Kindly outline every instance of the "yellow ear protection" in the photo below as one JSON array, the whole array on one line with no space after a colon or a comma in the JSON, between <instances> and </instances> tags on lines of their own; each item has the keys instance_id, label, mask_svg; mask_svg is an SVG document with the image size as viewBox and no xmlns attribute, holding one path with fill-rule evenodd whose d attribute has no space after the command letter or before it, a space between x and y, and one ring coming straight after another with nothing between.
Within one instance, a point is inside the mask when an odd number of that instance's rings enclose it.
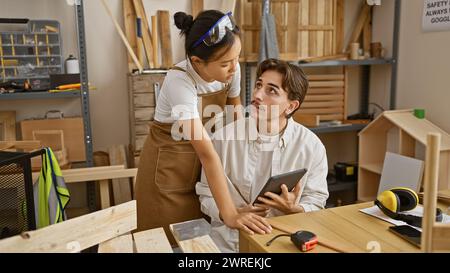
<instances>
[{"instance_id":1,"label":"yellow ear protection","mask_svg":"<svg viewBox=\"0 0 450 273\"><path fill-rule=\"evenodd\" d=\"M419 204L419 199L417 193L411 189L407 188L398 187L390 190L385 191L380 194L375 201L375 204L379 207L382 212L391 218L405 222L412 226L421 227L422 223L422 217L407 214L403 214L400 212L408 211L413 209ZM442 211L438 208L436 211L436 221L441 223L443 216Z\"/></svg>"}]
</instances>

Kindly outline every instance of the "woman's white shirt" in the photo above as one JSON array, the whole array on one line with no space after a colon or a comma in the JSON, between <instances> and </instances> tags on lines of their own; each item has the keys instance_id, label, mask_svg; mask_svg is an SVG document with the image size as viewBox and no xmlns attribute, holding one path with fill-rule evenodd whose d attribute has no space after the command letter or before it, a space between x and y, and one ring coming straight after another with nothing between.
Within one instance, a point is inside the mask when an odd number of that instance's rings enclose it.
<instances>
[{"instance_id":1,"label":"woman's white shirt","mask_svg":"<svg viewBox=\"0 0 450 273\"><path fill-rule=\"evenodd\" d=\"M164 123L172 123L178 120L184 120L200 118L200 101L198 95L216 92L225 88L225 84L219 81L207 82L203 80L193 68L190 61L187 59L175 65L187 71L188 73L177 70L169 70L162 85L157 101L154 120ZM231 85L228 97L232 98L240 96L240 84L241 76L239 63L237 63L236 71L231 81Z\"/></svg>"}]
</instances>

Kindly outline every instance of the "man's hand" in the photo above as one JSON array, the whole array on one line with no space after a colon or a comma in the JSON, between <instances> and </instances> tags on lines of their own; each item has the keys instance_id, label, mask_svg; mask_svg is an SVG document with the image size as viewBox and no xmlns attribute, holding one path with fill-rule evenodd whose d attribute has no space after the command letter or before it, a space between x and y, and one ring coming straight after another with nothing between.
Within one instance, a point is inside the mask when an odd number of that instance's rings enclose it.
<instances>
[{"instance_id":1,"label":"man's hand","mask_svg":"<svg viewBox=\"0 0 450 273\"><path fill-rule=\"evenodd\" d=\"M234 215L235 216L228 217L228 219L224 219L224 223L230 228L240 229L252 235L256 232L256 233L261 234L267 234L271 233L272 229L269 223L262 217L254 213L248 212L241 212Z\"/></svg>"},{"instance_id":2,"label":"man's hand","mask_svg":"<svg viewBox=\"0 0 450 273\"><path fill-rule=\"evenodd\" d=\"M295 202L301 194L301 186L300 181L294 188L291 192L289 192L287 186L283 184L281 187L282 192L280 195L270 192L266 192L265 195L267 197L258 197L258 201L262 203L261 206L268 208L274 208L279 210L286 214L290 214L304 212L303 207L296 205Z\"/></svg>"}]
</instances>

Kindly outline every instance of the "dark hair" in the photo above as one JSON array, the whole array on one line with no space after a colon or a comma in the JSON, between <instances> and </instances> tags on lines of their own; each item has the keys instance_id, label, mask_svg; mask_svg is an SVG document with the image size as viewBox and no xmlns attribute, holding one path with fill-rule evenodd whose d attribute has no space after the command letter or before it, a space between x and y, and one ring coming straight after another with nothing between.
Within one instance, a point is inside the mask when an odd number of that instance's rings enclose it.
<instances>
[{"instance_id":1,"label":"dark hair","mask_svg":"<svg viewBox=\"0 0 450 273\"><path fill-rule=\"evenodd\" d=\"M281 60L275 59L267 59L259 64L257 68L257 79L266 71L272 70L277 72L283 75L282 83L282 87L288 94L289 100L296 100L300 103L299 107L287 116L288 118L292 116L300 107L304 99L308 89L309 85L308 80L304 72L300 67Z\"/></svg>"},{"instance_id":2,"label":"dark hair","mask_svg":"<svg viewBox=\"0 0 450 273\"><path fill-rule=\"evenodd\" d=\"M222 56L214 56L218 52L223 49L228 49L235 43L235 35L239 36L240 31L237 26L231 31L227 31L225 37L218 43L212 46L208 46L202 43L193 48L194 43L201 38L219 19L225 15L225 14L217 10L205 10L198 14L194 21L192 16L182 12L178 12L174 14L174 18L175 24L180 31L180 35L185 35L185 51L188 57L196 56L205 61L210 61L213 56L216 60ZM224 55L228 50L223 50Z\"/></svg>"}]
</instances>

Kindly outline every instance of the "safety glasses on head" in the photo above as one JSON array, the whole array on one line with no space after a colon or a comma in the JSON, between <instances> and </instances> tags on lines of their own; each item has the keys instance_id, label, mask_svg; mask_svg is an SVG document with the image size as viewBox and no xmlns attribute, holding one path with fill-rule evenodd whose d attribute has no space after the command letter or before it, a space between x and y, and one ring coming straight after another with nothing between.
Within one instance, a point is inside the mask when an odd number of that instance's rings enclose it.
<instances>
[{"instance_id":1,"label":"safety glasses on head","mask_svg":"<svg viewBox=\"0 0 450 273\"><path fill-rule=\"evenodd\" d=\"M225 37L227 29L230 31L234 30L235 26L236 26L234 21L232 17L232 12L229 12L226 14L217 21L205 34L201 36L199 40L196 41L192 47L193 48L197 47L202 41L205 45L210 46L214 45L220 42Z\"/></svg>"}]
</instances>

